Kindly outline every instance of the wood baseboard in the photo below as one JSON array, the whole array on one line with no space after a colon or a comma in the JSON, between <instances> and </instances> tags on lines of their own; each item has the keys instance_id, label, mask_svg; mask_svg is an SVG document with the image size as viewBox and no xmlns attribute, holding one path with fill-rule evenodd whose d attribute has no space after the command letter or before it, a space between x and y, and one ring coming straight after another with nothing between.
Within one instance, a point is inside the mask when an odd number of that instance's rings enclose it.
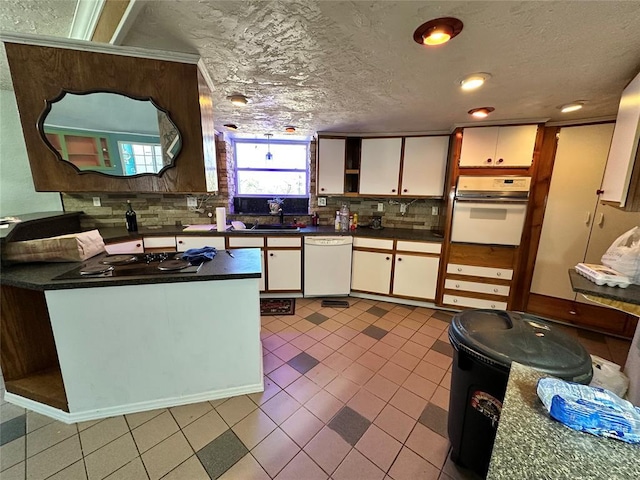
<instances>
[{"instance_id":1,"label":"wood baseboard","mask_svg":"<svg viewBox=\"0 0 640 480\"><path fill-rule=\"evenodd\" d=\"M529 295L526 311L540 316L565 322L577 326L625 337L632 338L638 319L633 316L620 311L608 308L542 295L533 293Z\"/></svg>"}]
</instances>

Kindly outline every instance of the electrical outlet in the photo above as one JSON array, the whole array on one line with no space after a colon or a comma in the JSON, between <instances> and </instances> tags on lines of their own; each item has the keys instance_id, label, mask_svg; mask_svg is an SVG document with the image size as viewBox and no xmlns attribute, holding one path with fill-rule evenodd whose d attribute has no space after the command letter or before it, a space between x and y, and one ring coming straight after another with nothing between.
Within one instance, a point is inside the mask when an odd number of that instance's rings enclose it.
<instances>
[{"instance_id":1,"label":"electrical outlet","mask_svg":"<svg viewBox=\"0 0 640 480\"><path fill-rule=\"evenodd\" d=\"M433 216L437 216L439 213L439 208L436 206L432 206L431 211L431 215Z\"/></svg>"},{"instance_id":2,"label":"electrical outlet","mask_svg":"<svg viewBox=\"0 0 640 480\"><path fill-rule=\"evenodd\" d=\"M317 202L318 206L323 206L323 207L327 205L327 201L326 197L318 197L318 198Z\"/></svg>"},{"instance_id":3,"label":"electrical outlet","mask_svg":"<svg viewBox=\"0 0 640 480\"><path fill-rule=\"evenodd\" d=\"M190 207L197 207L197 197L191 196L187 196L187 206Z\"/></svg>"},{"instance_id":4,"label":"electrical outlet","mask_svg":"<svg viewBox=\"0 0 640 480\"><path fill-rule=\"evenodd\" d=\"M101 201L100 197L93 197L93 206L99 207L100 205L101 207Z\"/></svg>"},{"instance_id":5,"label":"electrical outlet","mask_svg":"<svg viewBox=\"0 0 640 480\"><path fill-rule=\"evenodd\" d=\"M384 210L384 203L382 202L378 202L377 207L377 211L379 212L383 212Z\"/></svg>"},{"instance_id":6,"label":"electrical outlet","mask_svg":"<svg viewBox=\"0 0 640 480\"><path fill-rule=\"evenodd\" d=\"M406 213L407 208L407 204L401 203L400 204L400 213L402 214Z\"/></svg>"}]
</instances>

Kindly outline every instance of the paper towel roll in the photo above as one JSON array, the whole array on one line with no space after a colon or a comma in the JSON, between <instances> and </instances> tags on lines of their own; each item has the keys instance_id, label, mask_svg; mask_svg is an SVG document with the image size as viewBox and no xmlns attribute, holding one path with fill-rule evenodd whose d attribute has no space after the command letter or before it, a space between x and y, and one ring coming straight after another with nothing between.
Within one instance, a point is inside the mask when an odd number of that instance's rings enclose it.
<instances>
[{"instance_id":1,"label":"paper towel roll","mask_svg":"<svg viewBox=\"0 0 640 480\"><path fill-rule=\"evenodd\" d=\"M218 232L222 232L226 231L226 211L225 207L217 207L216 210L216 218L217 230Z\"/></svg>"}]
</instances>

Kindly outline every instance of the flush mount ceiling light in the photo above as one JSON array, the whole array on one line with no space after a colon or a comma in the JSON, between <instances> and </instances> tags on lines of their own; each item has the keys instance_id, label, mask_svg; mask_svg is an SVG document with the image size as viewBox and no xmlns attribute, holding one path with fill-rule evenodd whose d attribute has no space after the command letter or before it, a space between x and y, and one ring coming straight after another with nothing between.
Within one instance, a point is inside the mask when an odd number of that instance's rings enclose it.
<instances>
[{"instance_id":1,"label":"flush mount ceiling light","mask_svg":"<svg viewBox=\"0 0 640 480\"><path fill-rule=\"evenodd\" d=\"M238 128L238 126L234 124L224 124L224 128L225 127L230 130L237 130Z\"/></svg>"},{"instance_id":2,"label":"flush mount ceiling light","mask_svg":"<svg viewBox=\"0 0 640 480\"><path fill-rule=\"evenodd\" d=\"M482 86L491 76L489 73L476 73L469 75L463 79L459 82L462 90L468 91L476 89Z\"/></svg>"},{"instance_id":3,"label":"flush mount ceiling light","mask_svg":"<svg viewBox=\"0 0 640 480\"><path fill-rule=\"evenodd\" d=\"M573 112L579 110L583 107L585 102L581 101L577 101L572 103L563 105L559 107L562 113L568 113Z\"/></svg>"},{"instance_id":4,"label":"flush mount ceiling light","mask_svg":"<svg viewBox=\"0 0 640 480\"><path fill-rule=\"evenodd\" d=\"M486 118L489 114L495 110L495 108L493 107L479 107L481 108L477 108L469 110L468 113L472 116L476 118Z\"/></svg>"},{"instance_id":5,"label":"flush mount ceiling light","mask_svg":"<svg viewBox=\"0 0 640 480\"><path fill-rule=\"evenodd\" d=\"M451 17L444 17L442 18L434 19L427 22L418 27L413 34L413 38L417 43L431 46L438 45L445 43L459 34L463 28L463 23L458 19Z\"/></svg>"},{"instance_id":6,"label":"flush mount ceiling light","mask_svg":"<svg viewBox=\"0 0 640 480\"><path fill-rule=\"evenodd\" d=\"M249 100L246 96L238 94L235 94L228 97L228 98L231 102L233 104L237 106L246 106Z\"/></svg>"},{"instance_id":7,"label":"flush mount ceiling light","mask_svg":"<svg viewBox=\"0 0 640 480\"><path fill-rule=\"evenodd\" d=\"M273 159L273 155L270 151L270 140L273 135L274 134L265 134L265 135L267 138L267 153L265 157L267 161L269 161Z\"/></svg>"},{"instance_id":8,"label":"flush mount ceiling light","mask_svg":"<svg viewBox=\"0 0 640 480\"><path fill-rule=\"evenodd\" d=\"M286 126L285 128L285 132L288 133L295 133L296 129L294 126Z\"/></svg>"}]
</instances>

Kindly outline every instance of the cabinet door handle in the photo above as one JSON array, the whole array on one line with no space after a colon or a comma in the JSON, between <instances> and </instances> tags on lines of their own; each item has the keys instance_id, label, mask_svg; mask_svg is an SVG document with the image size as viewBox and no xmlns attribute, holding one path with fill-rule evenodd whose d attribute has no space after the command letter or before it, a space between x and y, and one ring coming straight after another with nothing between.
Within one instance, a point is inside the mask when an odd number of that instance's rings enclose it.
<instances>
[{"instance_id":1,"label":"cabinet door handle","mask_svg":"<svg viewBox=\"0 0 640 480\"><path fill-rule=\"evenodd\" d=\"M499 291L497 290L499 289L495 288L494 287L493 292L497 293Z\"/></svg>"},{"instance_id":2,"label":"cabinet door handle","mask_svg":"<svg viewBox=\"0 0 640 480\"><path fill-rule=\"evenodd\" d=\"M458 268L457 269L458 272L462 272L462 268L460 267Z\"/></svg>"},{"instance_id":3,"label":"cabinet door handle","mask_svg":"<svg viewBox=\"0 0 640 480\"><path fill-rule=\"evenodd\" d=\"M501 276L501 272L497 272L496 274L499 278Z\"/></svg>"},{"instance_id":4,"label":"cabinet door handle","mask_svg":"<svg viewBox=\"0 0 640 480\"><path fill-rule=\"evenodd\" d=\"M141 245L139 242L137 245L136 243L136 247L141 247Z\"/></svg>"},{"instance_id":5,"label":"cabinet door handle","mask_svg":"<svg viewBox=\"0 0 640 480\"><path fill-rule=\"evenodd\" d=\"M491 304L491 308L494 309L495 309L495 304Z\"/></svg>"},{"instance_id":6,"label":"cabinet door handle","mask_svg":"<svg viewBox=\"0 0 640 480\"><path fill-rule=\"evenodd\" d=\"M604 214L602 213L600 213L598 221L598 226L603 226L604 222Z\"/></svg>"},{"instance_id":7,"label":"cabinet door handle","mask_svg":"<svg viewBox=\"0 0 640 480\"><path fill-rule=\"evenodd\" d=\"M392 193L395 193L396 191L396 189L392 189Z\"/></svg>"},{"instance_id":8,"label":"cabinet door handle","mask_svg":"<svg viewBox=\"0 0 640 480\"><path fill-rule=\"evenodd\" d=\"M491 157L490 159L489 157L486 162L489 163L493 162L492 161Z\"/></svg>"},{"instance_id":9,"label":"cabinet door handle","mask_svg":"<svg viewBox=\"0 0 640 480\"><path fill-rule=\"evenodd\" d=\"M501 158L497 160L497 163L503 163L504 159Z\"/></svg>"},{"instance_id":10,"label":"cabinet door handle","mask_svg":"<svg viewBox=\"0 0 640 480\"><path fill-rule=\"evenodd\" d=\"M179 240L181 241L178 241L178 244L183 244L183 241Z\"/></svg>"},{"instance_id":11,"label":"cabinet door handle","mask_svg":"<svg viewBox=\"0 0 640 480\"><path fill-rule=\"evenodd\" d=\"M272 253L268 254L272 257L274 256L274 253Z\"/></svg>"},{"instance_id":12,"label":"cabinet door handle","mask_svg":"<svg viewBox=\"0 0 640 480\"><path fill-rule=\"evenodd\" d=\"M387 255L386 260L390 260L390 256L389 258Z\"/></svg>"},{"instance_id":13,"label":"cabinet door handle","mask_svg":"<svg viewBox=\"0 0 640 480\"><path fill-rule=\"evenodd\" d=\"M586 225L588 226L590 224L591 216L591 212L587 211L585 215L585 219L584 220Z\"/></svg>"},{"instance_id":14,"label":"cabinet door handle","mask_svg":"<svg viewBox=\"0 0 640 480\"><path fill-rule=\"evenodd\" d=\"M319 189L322 191L323 191L326 189L324 188Z\"/></svg>"},{"instance_id":15,"label":"cabinet door handle","mask_svg":"<svg viewBox=\"0 0 640 480\"><path fill-rule=\"evenodd\" d=\"M459 284L455 284L455 288L460 288L460 285Z\"/></svg>"},{"instance_id":16,"label":"cabinet door handle","mask_svg":"<svg viewBox=\"0 0 640 480\"><path fill-rule=\"evenodd\" d=\"M402 262L402 258L398 258L399 263L401 260Z\"/></svg>"},{"instance_id":17,"label":"cabinet door handle","mask_svg":"<svg viewBox=\"0 0 640 480\"><path fill-rule=\"evenodd\" d=\"M599 189L597 190L596 191L596 195L600 195L604 193L604 190L600 189Z\"/></svg>"},{"instance_id":18,"label":"cabinet door handle","mask_svg":"<svg viewBox=\"0 0 640 480\"><path fill-rule=\"evenodd\" d=\"M453 303L457 303L458 301L458 299L454 298L453 301Z\"/></svg>"},{"instance_id":19,"label":"cabinet door handle","mask_svg":"<svg viewBox=\"0 0 640 480\"><path fill-rule=\"evenodd\" d=\"M404 189L403 192L406 193L409 191L406 189Z\"/></svg>"}]
</instances>

